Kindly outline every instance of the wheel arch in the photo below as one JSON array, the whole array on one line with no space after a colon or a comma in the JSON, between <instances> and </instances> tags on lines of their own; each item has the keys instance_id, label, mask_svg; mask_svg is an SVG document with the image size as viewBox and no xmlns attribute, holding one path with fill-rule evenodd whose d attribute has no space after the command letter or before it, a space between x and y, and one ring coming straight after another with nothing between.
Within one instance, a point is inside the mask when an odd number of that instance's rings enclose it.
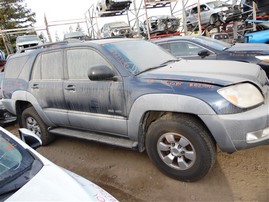
<instances>
[{"instance_id":1,"label":"wheel arch","mask_svg":"<svg viewBox=\"0 0 269 202\"><path fill-rule=\"evenodd\" d=\"M171 117L183 117L187 119L191 119L195 121L196 122L208 132L209 136L216 145L216 140L208 128L206 124L202 121L200 117L195 114L185 113L178 112L160 111L149 111L147 112L146 112L141 121L140 127L139 130L139 151L143 151L145 148L145 140L148 129L151 124L157 120L161 119L165 119Z\"/></svg>"},{"instance_id":2,"label":"wheel arch","mask_svg":"<svg viewBox=\"0 0 269 202\"><path fill-rule=\"evenodd\" d=\"M216 114L212 108L208 104L201 100L197 98L183 95L169 94L149 94L140 97L135 101L131 109L129 114L128 127L128 134L130 139L139 141L139 150L142 151L145 149L144 140L147 128L154 120L168 114L179 114L177 115L187 114L199 119L201 123L203 121L199 118L199 114L214 115Z\"/></svg>"}]
</instances>

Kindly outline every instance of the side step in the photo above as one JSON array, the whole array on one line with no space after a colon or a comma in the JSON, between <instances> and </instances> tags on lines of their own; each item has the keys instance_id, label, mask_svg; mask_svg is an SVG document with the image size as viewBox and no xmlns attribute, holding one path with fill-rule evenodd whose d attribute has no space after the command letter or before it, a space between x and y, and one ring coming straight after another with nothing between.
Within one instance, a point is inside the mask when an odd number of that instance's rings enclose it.
<instances>
[{"instance_id":1,"label":"side step","mask_svg":"<svg viewBox=\"0 0 269 202\"><path fill-rule=\"evenodd\" d=\"M91 132L81 131L72 129L64 128L50 128L49 131L49 133L66 136L89 140L111 145L116 146L132 149L137 149L138 147L138 142L127 139L121 137L117 137L100 134L95 133Z\"/></svg>"}]
</instances>

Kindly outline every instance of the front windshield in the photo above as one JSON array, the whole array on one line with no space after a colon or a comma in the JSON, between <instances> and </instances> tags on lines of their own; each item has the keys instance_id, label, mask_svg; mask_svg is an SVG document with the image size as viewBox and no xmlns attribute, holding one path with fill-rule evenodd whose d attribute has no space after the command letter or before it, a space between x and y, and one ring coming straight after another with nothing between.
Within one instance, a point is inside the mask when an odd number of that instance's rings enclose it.
<instances>
[{"instance_id":1,"label":"front windshield","mask_svg":"<svg viewBox=\"0 0 269 202\"><path fill-rule=\"evenodd\" d=\"M151 42L143 40L126 40L124 41L120 41L112 43L104 44L104 46L111 54L114 58L118 61L131 73L135 75L148 69L152 68L157 67L168 61L177 60L177 59L169 53L165 51L157 45Z\"/></svg>"},{"instance_id":2,"label":"front windshield","mask_svg":"<svg viewBox=\"0 0 269 202\"><path fill-rule=\"evenodd\" d=\"M223 41L210 38L209 37L199 36L200 37L196 37L195 36L194 41L198 41L197 42L202 44L203 45L211 47L217 50L222 51L226 49L231 47L232 45Z\"/></svg>"},{"instance_id":3,"label":"front windshield","mask_svg":"<svg viewBox=\"0 0 269 202\"><path fill-rule=\"evenodd\" d=\"M0 190L8 183L14 180L19 176L23 174L24 172L30 168L34 160L32 156L14 140L3 132L4 131L0 131Z\"/></svg>"}]
</instances>

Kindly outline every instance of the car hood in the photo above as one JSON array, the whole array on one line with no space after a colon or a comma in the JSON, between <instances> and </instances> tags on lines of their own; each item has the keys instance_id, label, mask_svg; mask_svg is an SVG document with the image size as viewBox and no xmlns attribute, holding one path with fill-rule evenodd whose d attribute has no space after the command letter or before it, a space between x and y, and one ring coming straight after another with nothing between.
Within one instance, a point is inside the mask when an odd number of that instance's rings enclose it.
<instances>
[{"instance_id":1,"label":"car hood","mask_svg":"<svg viewBox=\"0 0 269 202\"><path fill-rule=\"evenodd\" d=\"M58 167L51 164L45 164L42 168L30 181L16 192L10 197L5 201L98 201L98 199L102 199L102 201L117 201L114 197L95 184L71 172Z\"/></svg>"},{"instance_id":2,"label":"car hood","mask_svg":"<svg viewBox=\"0 0 269 202\"><path fill-rule=\"evenodd\" d=\"M143 78L150 79L170 80L191 81L196 81L204 83L209 83L224 86L247 81L251 81L259 86L264 83L267 82L265 74L258 65L254 64L232 61L208 60L181 60L178 62L169 64L167 66L149 71L142 75ZM260 76L261 73L264 76ZM258 80L262 79L262 81Z\"/></svg>"},{"instance_id":3,"label":"car hood","mask_svg":"<svg viewBox=\"0 0 269 202\"><path fill-rule=\"evenodd\" d=\"M252 52L250 51L260 52L264 54L269 54L269 45L267 44L260 44L250 43L252 44L248 43L236 43L236 44L232 46L228 49L225 51L239 51Z\"/></svg>"}]
</instances>

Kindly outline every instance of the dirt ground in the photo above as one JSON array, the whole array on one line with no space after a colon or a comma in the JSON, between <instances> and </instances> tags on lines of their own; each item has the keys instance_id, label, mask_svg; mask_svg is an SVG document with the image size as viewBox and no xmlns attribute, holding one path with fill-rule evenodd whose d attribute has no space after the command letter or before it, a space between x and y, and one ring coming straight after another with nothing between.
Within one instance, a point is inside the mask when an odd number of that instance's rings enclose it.
<instances>
[{"instance_id":1,"label":"dirt ground","mask_svg":"<svg viewBox=\"0 0 269 202\"><path fill-rule=\"evenodd\" d=\"M56 164L72 171L94 182L109 192L120 201L132 202L153 201L161 202L202 201L221 201L225 202L234 201L255 201L264 202L269 201L269 145L237 152L229 155L218 150L217 161L213 169L207 176L198 182L188 183L177 181L163 175L151 162L145 153L113 147L83 140L64 137L58 137L54 142L47 146L39 148L38 151ZM16 134L18 129L18 125L9 125L7 129Z\"/></svg>"}]
</instances>

